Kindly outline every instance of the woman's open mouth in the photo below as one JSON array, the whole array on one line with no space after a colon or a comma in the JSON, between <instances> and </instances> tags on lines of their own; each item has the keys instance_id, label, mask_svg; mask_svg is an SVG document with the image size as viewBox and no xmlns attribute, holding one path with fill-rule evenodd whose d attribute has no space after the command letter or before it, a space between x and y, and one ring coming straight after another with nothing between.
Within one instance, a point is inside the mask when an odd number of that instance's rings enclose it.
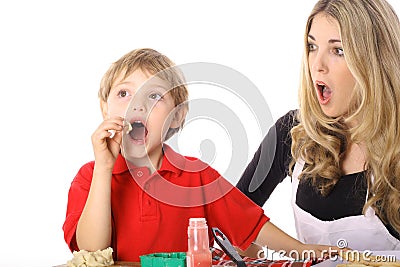
<instances>
[{"instance_id":1,"label":"woman's open mouth","mask_svg":"<svg viewBox=\"0 0 400 267\"><path fill-rule=\"evenodd\" d=\"M139 121L137 120L131 123L129 129L127 133L135 143L140 144L146 143L145 142L145 140L148 133L148 131L144 123L141 121Z\"/></svg>"},{"instance_id":2,"label":"woman's open mouth","mask_svg":"<svg viewBox=\"0 0 400 267\"><path fill-rule=\"evenodd\" d=\"M323 105L327 104L330 100L332 96L332 90L324 83L320 81L318 81L314 84L317 90L319 103Z\"/></svg>"}]
</instances>

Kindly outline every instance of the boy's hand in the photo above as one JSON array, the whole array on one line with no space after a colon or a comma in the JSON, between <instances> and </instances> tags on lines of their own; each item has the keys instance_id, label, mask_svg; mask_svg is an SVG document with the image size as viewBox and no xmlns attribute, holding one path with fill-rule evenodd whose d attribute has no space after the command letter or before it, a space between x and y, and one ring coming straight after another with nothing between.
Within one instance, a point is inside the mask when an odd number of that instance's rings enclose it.
<instances>
[{"instance_id":1,"label":"boy's hand","mask_svg":"<svg viewBox=\"0 0 400 267\"><path fill-rule=\"evenodd\" d=\"M92 143L94 152L95 160L96 165L108 169L112 170L114 166L117 157L120 151L120 145L122 141L122 137L124 126L124 118L120 117L110 117L112 118L107 118L103 121L92 135Z\"/></svg>"}]
</instances>

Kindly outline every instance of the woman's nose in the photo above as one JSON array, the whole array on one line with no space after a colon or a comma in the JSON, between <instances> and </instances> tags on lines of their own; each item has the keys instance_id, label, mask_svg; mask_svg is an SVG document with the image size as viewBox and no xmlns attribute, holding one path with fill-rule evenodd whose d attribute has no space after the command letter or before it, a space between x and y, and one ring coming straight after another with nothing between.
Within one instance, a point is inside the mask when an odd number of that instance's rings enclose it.
<instances>
[{"instance_id":1,"label":"woman's nose","mask_svg":"<svg viewBox=\"0 0 400 267\"><path fill-rule=\"evenodd\" d=\"M326 65L326 60L323 55L319 54L317 55L316 55L312 62L312 67L311 69L316 72L327 72L328 70L327 63Z\"/></svg>"}]
</instances>

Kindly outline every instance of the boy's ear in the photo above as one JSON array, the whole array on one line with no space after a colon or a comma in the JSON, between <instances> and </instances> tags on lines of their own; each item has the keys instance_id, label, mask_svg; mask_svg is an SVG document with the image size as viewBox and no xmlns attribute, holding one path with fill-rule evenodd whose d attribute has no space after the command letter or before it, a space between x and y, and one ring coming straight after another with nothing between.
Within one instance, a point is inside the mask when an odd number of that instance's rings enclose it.
<instances>
[{"instance_id":1,"label":"boy's ear","mask_svg":"<svg viewBox=\"0 0 400 267\"><path fill-rule=\"evenodd\" d=\"M107 102L106 102L102 100L100 100L100 107L102 114L104 120L107 116L108 114L108 106Z\"/></svg>"},{"instance_id":2,"label":"boy's ear","mask_svg":"<svg viewBox=\"0 0 400 267\"><path fill-rule=\"evenodd\" d=\"M182 105L175 108L175 113L172 121L171 122L170 128L180 128L182 124L185 119L187 112L187 108L184 106Z\"/></svg>"}]
</instances>

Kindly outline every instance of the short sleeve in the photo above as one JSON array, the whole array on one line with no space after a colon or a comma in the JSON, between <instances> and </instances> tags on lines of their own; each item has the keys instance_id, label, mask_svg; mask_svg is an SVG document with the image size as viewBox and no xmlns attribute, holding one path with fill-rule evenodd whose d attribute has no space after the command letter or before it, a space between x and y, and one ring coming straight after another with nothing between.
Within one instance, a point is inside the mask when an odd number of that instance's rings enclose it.
<instances>
[{"instance_id":1,"label":"short sleeve","mask_svg":"<svg viewBox=\"0 0 400 267\"><path fill-rule=\"evenodd\" d=\"M69 190L66 217L64 224L63 223L64 238L71 251L78 251L79 249L77 245L75 236L76 232L76 227L86 202L90 187L92 178L93 172L94 163L92 162L83 166L79 171L72 182Z\"/></svg>"}]
</instances>

